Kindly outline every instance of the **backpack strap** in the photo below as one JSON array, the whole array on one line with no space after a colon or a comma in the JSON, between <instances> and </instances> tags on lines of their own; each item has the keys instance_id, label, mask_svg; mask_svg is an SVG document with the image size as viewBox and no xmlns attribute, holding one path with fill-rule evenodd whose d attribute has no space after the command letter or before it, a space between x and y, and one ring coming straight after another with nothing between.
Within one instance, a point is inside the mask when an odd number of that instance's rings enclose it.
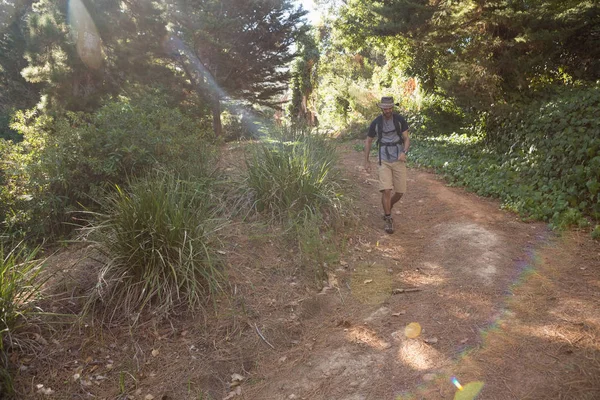
<instances>
[{"instance_id":1,"label":"backpack strap","mask_svg":"<svg viewBox=\"0 0 600 400\"><path fill-rule=\"evenodd\" d=\"M378 162L380 166L381 164L381 145L383 129L383 115L379 115L375 120L375 128L377 135L377 140L376 142L378 146Z\"/></svg>"},{"instance_id":2,"label":"backpack strap","mask_svg":"<svg viewBox=\"0 0 600 400\"><path fill-rule=\"evenodd\" d=\"M393 122L397 133L399 137L399 143L403 145L404 144L404 140L402 136L401 128L398 114L394 113L393 116Z\"/></svg>"}]
</instances>

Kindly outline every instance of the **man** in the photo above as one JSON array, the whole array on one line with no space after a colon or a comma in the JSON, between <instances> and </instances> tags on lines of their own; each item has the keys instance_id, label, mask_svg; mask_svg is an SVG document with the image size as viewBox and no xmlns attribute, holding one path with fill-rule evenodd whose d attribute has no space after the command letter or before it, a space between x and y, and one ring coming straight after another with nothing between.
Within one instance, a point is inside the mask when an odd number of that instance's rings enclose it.
<instances>
[{"instance_id":1,"label":"man","mask_svg":"<svg viewBox=\"0 0 600 400\"><path fill-rule=\"evenodd\" d=\"M390 234L394 232L393 221L391 214L394 204L398 202L406 191L406 158L410 145L410 141L408 133L409 128L405 119L398 114L393 112L394 104L393 97L383 97L378 105L382 111L382 115L376 118L371 124L365 142L365 170L370 173L369 155L373 139L377 136L378 147L380 191L382 192L382 204L384 212L384 230Z\"/></svg>"}]
</instances>

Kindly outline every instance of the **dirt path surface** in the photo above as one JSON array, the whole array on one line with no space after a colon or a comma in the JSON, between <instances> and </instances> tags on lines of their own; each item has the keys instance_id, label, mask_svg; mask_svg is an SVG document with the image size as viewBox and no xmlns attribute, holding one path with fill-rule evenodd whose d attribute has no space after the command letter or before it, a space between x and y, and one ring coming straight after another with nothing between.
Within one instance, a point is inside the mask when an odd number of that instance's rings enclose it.
<instances>
[{"instance_id":1,"label":"dirt path surface","mask_svg":"<svg viewBox=\"0 0 600 400\"><path fill-rule=\"evenodd\" d=\"M572 233L556 238L543 223L522 223L513 214L501 211L497 203L446 185L433 174L409 169L408 192L394 210L396 232L390 236L384 233L375 171L368 175L360 169L362 154L344 145L342 159L350 181L356 184L363 227L342 259L341 265L330 276L330 288L307 304L312 318L305 322L307 334L297 352L292 351L283 358L276 354L261 368L263 385L257 385L246 392L249 399L373 400L382 399L453 399L457 390L450 380L454 376L462 385L464 398L474 398L465 392L478 382L484 383L479 399L600 399L600 246L583 235ZM422 329L418 337L409 339L405 328L415 321Z\"/></svg>"},{"instance_id":2,"label":"dirt path surface","mask_svg":"<svg viewBox=\"0 0 600 400\"><path fill-rule=\"evenodd\" d=\"M396 233L384 234L375 170L370 176L360 169L363 154L355 151L353 142L339 146L348 186L356 193L355 205L362 221L356 231L349 232L336 265L328 265L329 279L324 289L318 294L309 269L282 237L286 235L258 219L231 226L231 237L220 252L226 256L231 292L203 315L143 324L130 331L127 327L100 328L85 324L57 328L53 337L34 336L41 345L35 356L14 357L17 387L23 398L82 399L343 400L455 399L474 399L468 390L483 385L478 399L600 399L600 245L583 233L572 232L558 237L540 223L522 223L515 215L500 210L498 203L446 185L433 174L409 168L408 193L394 209ZM75 247L53 257L55 297L49 311L77 313L99 267L85 253L85 249ZM454 376L465 389L459 391L451 381Z\"/></svg>"}]
</instances>

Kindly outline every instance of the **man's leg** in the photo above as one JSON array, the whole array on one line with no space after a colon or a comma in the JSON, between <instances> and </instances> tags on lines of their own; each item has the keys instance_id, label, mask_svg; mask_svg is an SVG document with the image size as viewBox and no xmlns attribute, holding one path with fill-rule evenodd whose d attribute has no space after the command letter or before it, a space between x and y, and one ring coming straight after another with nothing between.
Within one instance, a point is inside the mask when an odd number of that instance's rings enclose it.
<instances>
[{"instance_id":1,"label":"man's leg","mask_svg":"<svg viewBox=\"0 0 600 400\"><path fill-rule=\"evenodd\" d=\"M391 194L392 190L390 189L385 189L387 190L382 190L382 204L385 216L386 215L390 215L393 203L393 198Z\"/></svg>"},{"instance_id":2,"label":"man's leg","mask_svg":"<svg viewBox=\"0 0 600 400\"><path fill-rule=\"evenodd\" d=\"M403 193L401 193L395 192L393 196L391 196L391 202L390 200L391 205L390 210L390 212L394 205L395 204L403 197Z\"/></svg>"},{"instance_id":3,"label":"man's leg","mask_svg":"<svg viewBox=\"0 0 600 400\"><path fill-rule=\"evenodd\" d=\"M385 223L384 230L389 234L393 233L393 221L391 216L392 200L393 181L392 170L388 163L384 163L379 167L380 186L380 190L382 194L382 204L384 212L384 219Z\"/></svg>"}]
</instances>

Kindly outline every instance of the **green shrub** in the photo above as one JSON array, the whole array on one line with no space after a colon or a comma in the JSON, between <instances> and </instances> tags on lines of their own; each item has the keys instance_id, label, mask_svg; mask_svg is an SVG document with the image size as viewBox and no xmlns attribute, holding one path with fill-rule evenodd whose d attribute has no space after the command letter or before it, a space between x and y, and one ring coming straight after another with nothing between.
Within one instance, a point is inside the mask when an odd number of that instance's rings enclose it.
<instances>
[{"instance_id":1,"label":"green shrub","mask_svg":"<svg viewBox=\"0 0 600 400\"><path fill-rule=\"evenodd\" d=\"M251 192L255 200L255 206L260 211L268 211L277 217L285 219L289 217L293 219L306 213L338 213L341 208L341 196L337 170L335 166L336 156L334 147L331 142L321 137L296 131L288 131L280 134L280 138L269 143L262 143L255 146L247 160L247 187Z\"/></svg>"},{"instance_id":2,"label":"green shrub","mask_svg":"<svg viewBox=\"0 0 600 400\"><path fill-rule=\"evenodd\" d=\"M450 134L459 131L465 123L465 112L450 98L435 94L431 94L424 97L419 104L408 104L409 109L406 116L411 130L411 135L423 136L426 137Z\"/></svg>"},{"instance_id":3,"label":"green shrub","mask_svg":"<svg viewBox=\"0 0 600 400\"><path fill-rule=\"evenodd\" d=\"M200 184L195 181L183 181L168 173L156 173L140 179L125 190L119 188L103 200L105 212L94 216L89 228L82 231L84 236L95 242L105 255L107 262L101 273L97 287L90 296L86 309L91 310L100 304L104 310L101 314L104 319L112 320L116 317L133 317L135 322L144 310L151 309L155 314L168 315L181 305L185 305L191 310L203 305L208 297L221 289L221 273L215 248L218 238L219 224L216 207L207 183Z\"/></svg>"},{"instance_id":4,"label":"green shrub","mask_svg":"<svg viewBox=\"0 0 600 400\"><path fill-rule=\"evenodd\" d=\"M484 121L461 134L444 135L439 137L419 137L411 142L411 160L419 165L434 168L453 184L462 185L481 195L500 198L505 208L520 213L523 217L551 222L556 229L589 226L589 219L600 220L600 118L600 91L596 85L592 88L580 88L559 93L558 97L524 106L505 115L501 122L497 116L490 116Z\"/></svg>"},{"instance_id":5,"label":"green shrub","mask_svg":"<svg viewBox=\"0 0 600 400\"><path fill-rule=\"evenodd\" d=\"M203 136L199 125L176 109L165 107L160 97L147 96L134 101L124 98L108 103L93 114L70 113L60 116L36 115L35 111L21 113L13 126L23 134L24 141L17 144L4 143L0 148L1 156L5 162L0 165L0 174L5 182L0 192L0 208L7 210L3 220L10 231L39 237L64 234L72 228L68 224L77 215L72 213L84 207L95 207L93 199L115 184L123 185L131 178L143 175L157 167L177 171L186 171L192 168L207 175L212 169L211 139L208 134Z\"/></svg>"},{"instance_id":6,"label":"green shrub","mask_svg":"<svg viewBox=\"0 0 600 400\"><path fill-rule=\"evenodd\" d=\"M28 253L22 245L21 245L10 251L6 252L3 246L0 246L0 396L12 394L13 390L10 370L9 353L13 348L24 346L19 337L19 332L26 324L29 317L37 312L33 302L39 298L41 282L37 279L44 266L43 262L35 260L38 249Z\"/></svg>"},{"instance_id":7,"label":"green shrub","mask_svg":"<svg viewBox=\"0 0 600 400\"><path fill-rule=\"evenodd\" d=\"M317 286L322 287L322 282L327 280L327 266L339 265L340 253L338 244L336 242L335 230L327 227L325 222L318 215L312 214L306 214L303 219L295 221L294 239L297 244L298 242L299 252L302 258L302 264L313 273Z\"/></svg>"},{"instance_id":8,"label":"green shrub","mask_svg":"<svg viewBox=\"0 0 600 400\"><path fill-rule=\"evenodd\" d=\"M598 240L600 239L600 224L597 224L592 231L591 235L593 239Z\"/></svg>"}]
</instances>

